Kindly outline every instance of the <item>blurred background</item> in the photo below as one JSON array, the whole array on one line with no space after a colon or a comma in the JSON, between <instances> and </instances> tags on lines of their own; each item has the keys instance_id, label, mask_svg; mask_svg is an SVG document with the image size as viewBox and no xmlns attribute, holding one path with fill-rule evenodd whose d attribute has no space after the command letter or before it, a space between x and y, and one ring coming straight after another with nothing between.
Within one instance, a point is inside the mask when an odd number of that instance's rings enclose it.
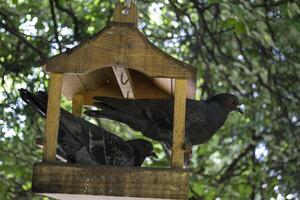
<instances>
[{"instance_id":1,"label":"blurred background","mask_svg":"<svg viewBox=\"0 0 300 200\"><path fill-rule=\"evenodd\" d=\"M190 183L190 199L299 199L300 183L300 115L300 2L296 0L162 0L153 1L138 0L139 16L139 29L157 46L174 57L196 66L198 71L196 99L205 99L210 96L222 92L228 92L238 95L246 114L231 113L225 125L208 143L193 148L193 156L189 168L192 172ZM32 91L47 90L47 76L39 65L41 61L75 46L103 28L111 19L115 1L105 0L0 0L0 180L0 199L43 199L31 193L31 176L33 163L41 160L41 151L35 146L35 138L44 136L44 120L19 99L18 88L27 88ZM126 126L106 120L93 121L125 138L142 137L139 133L133 131ZM144 166L168 166L169 162L159 144L155 142L155 148L159 156L158 160L147 160ZM71 110L70 102L63 98L62 107Z\"/></svg>"}]
</instances>

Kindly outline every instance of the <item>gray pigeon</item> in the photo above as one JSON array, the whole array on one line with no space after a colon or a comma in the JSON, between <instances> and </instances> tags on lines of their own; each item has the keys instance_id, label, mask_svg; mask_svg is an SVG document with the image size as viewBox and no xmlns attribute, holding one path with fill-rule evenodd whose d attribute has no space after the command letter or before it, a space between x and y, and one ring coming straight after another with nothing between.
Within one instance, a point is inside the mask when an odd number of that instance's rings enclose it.
<instances>
[{"instance_id":1,"label":"gray pigeon","mask_svg":"<svg viewBox=\"0 0 300 200\"><path fill-rule=\"evenodd\" d=\"M151 143L142 139L138 139L127 141L127 142L115 135L79 117L77 117L65 110L61 108L60 122L59 127L58 140L59 148L64 152L64 157L68 162L75 163L98 164L104 165L125 166L141 166L144 160L148 156L156 156L153 152L153 147ZM20 89L21 99L32 106L44 117L46 116L47 104L48 97L46 93L40 91L35 95L24 89Z\"/></svg>"},{"instance_id":2,"label":"gray pigeon","mask_svg":"<svg viewBox=\"0 0 300 200\"><path fill-rule=\"evenodd\" d=\"M106 118L125 123L135 130L140 132L145 136L163 143L169 150L172 143L173 115L173 107L174 101L171 99L140 99L136 100L130 99L121 99L105 97L93 97L97 101L93 104L102 110L89 110L84 113L93 117ZM186 115L185 144L185 149L190 149L192 145L197 145L207 142L225 122L229 113L236 110L242 113L242 110L238 107L239 103L238 98L234 95L226 93L222 93L204 101L196 101L198 100L187 99Z\"/></svg>"}]
</instances>

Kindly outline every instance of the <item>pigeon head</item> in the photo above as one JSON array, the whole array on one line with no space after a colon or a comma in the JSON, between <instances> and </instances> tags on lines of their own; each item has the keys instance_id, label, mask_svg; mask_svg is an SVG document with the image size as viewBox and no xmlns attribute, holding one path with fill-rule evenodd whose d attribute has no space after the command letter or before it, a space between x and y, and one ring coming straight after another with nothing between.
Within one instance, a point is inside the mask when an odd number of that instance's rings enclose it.
<instances>
[{"instance_id":1,"label":"pigeon head","mask_svg":"<svg viewBox=\"0 0 300 200\"><path fill-rule=\"evenodd\" d=\"M140 166L142 164L146 157L151 156L157 158L157 156L153 151L153 147L152 143L146 140L142 139L134 139L127 142L135 149L135 150L137 154L136 157L136 166Z\"/></svg>"},{"instance_id":2,"label":"pigeon head","mask_svg":"<svg viewBox=\"0 0 300 200\"><path fill-rule=\"evenodd\" d=\"M235 95L227 93L221 93L209 99L209 102L216 102L224 108L229 112L233 111L237 111L243 114L243 110L239 107L239 101L237 97Z\"/></svg>"}]
</instances>

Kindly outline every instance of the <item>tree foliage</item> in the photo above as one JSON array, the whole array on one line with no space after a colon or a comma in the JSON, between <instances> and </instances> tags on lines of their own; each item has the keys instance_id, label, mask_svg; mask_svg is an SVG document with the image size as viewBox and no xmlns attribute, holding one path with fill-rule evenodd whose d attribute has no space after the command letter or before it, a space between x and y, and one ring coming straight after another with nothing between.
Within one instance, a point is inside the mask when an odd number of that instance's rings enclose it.
<instances>
[{"instance_id":1,"label":"tree foliage","mask_svg":"<svg viewBox=\"0 0 300 200\"><path fill-rule=\"evenodd\" d=\"M300 128L299 114L300 86L300 2L295 0L161 0L154 1L141 0L138 3L140 20L139 27L146 36L156 45L173 56L198 67L197 93L196 98L204 98L220 92L230 92L238 95L246 110L245 115L231 114L223 128L206 144L195 147L192 160L189 168L193 172L190 183L190 199L298 199L300 187ZM21 103L17 89L24 87L34 91L47 89L47 75L41 70L39 62L79 43L103 28L111 18L114 5L110 0L76 1L54 0L0 0L0 7L0 131L0 199L19 199L40 198L30 193L32 164L41 159L41 151L35 148L34 142L36 137L42 137L45 123L33 110ZM105 121L99 121L105 127L127 138L138 135L126 126ZM159 161L149 161L145 165L156 166L166 166L168 162L160 146L156 144L157 151L161 152ZM69 108L69 102L64 100L63 106Z\"/></svg>"}]
</instances>

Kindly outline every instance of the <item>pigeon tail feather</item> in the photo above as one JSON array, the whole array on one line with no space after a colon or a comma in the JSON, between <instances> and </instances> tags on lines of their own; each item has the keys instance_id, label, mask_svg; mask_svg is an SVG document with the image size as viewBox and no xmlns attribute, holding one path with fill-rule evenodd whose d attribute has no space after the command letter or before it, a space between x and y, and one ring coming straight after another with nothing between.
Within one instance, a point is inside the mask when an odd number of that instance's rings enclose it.
<instances>
[{"instance_id":1,"label":"pigeon tail feather","mask_svg":"<svg viewBox=\"0 0 300 200\"><path fill-rule=\"evenodd\" d=\"M34 95L27 90L22 88L23 89L19 89L20 94L23 101L32 106L37 110L39 114L40 114L44 117L46 117L47 109L47 101L42 101L39 97Z\"/></svg>"},{"instance_id":2,"label":"pigeon tail feather","mask_svg":"<svg viewBox=\"0 0 300 200\"><path fill-rule=\"evenodd\" d=\"M96 106L104 110L117 110L123 113L125 113L133 116L140 117L144 114L143 113L140 107L145 105L147 104L149 100L147 99L142 99L134 100L134 101L131 99L120 99L116 98L98 96L93 98L97 101L93 104Z\"/></svg>"}]
</instances>

